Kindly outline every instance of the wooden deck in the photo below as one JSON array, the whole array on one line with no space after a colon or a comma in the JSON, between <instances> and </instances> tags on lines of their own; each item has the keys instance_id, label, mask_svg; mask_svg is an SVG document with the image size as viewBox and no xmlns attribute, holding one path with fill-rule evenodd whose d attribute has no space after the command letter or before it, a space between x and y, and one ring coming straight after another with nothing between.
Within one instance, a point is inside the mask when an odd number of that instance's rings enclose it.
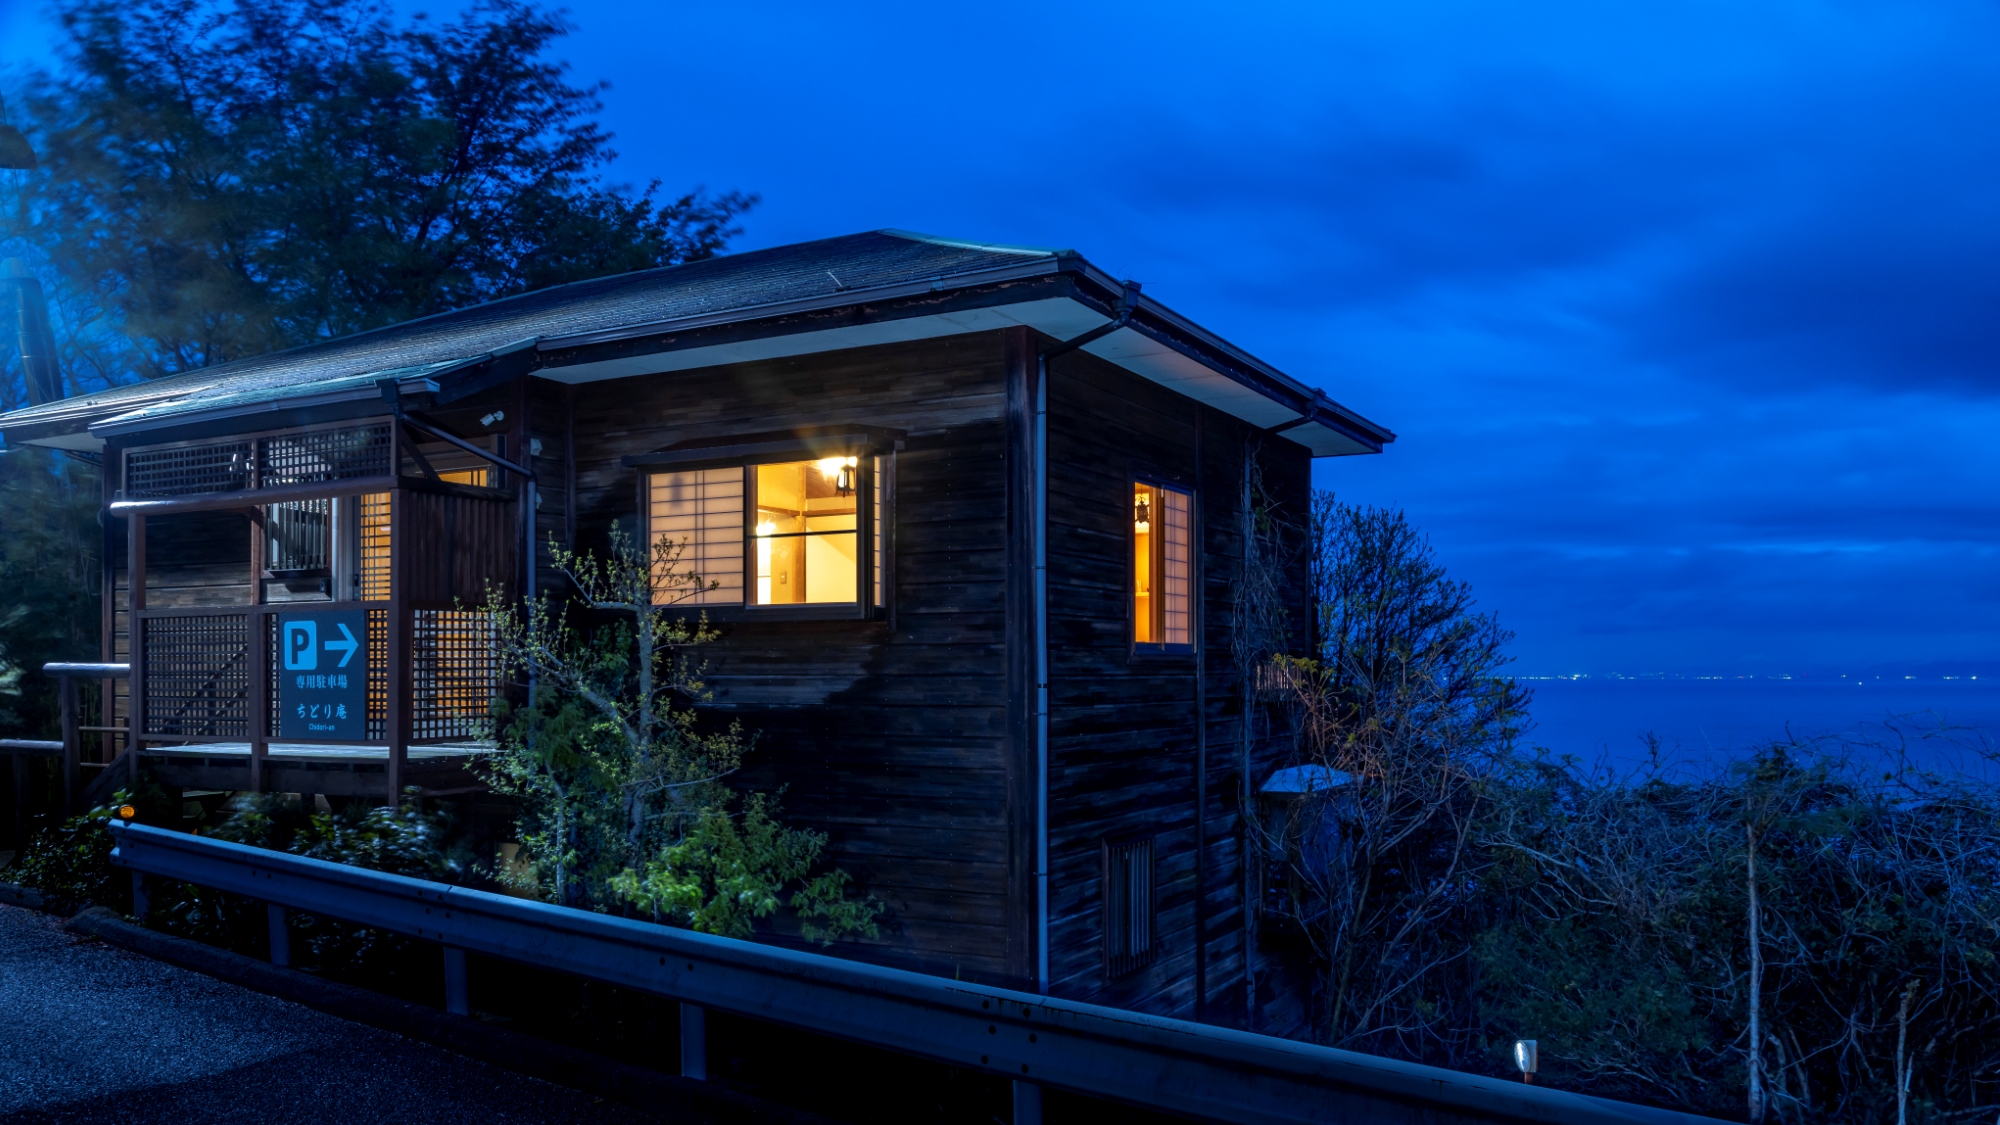
<instances>
[{"instance_id":1,"label":"wooden deck","mask_svg":"<svg viewBox=\"0 0 2000 1125\"><path fill-rule=\"evenodd\" d=\"M387 745L283 743L274 742L268 746L266 791L380 799L385 787L389 756ZM141 755L147 774L169 789L248 790L251 748L247 741L146 746ZM472 767L477 760L495 752L491 744L467 743L414 746L407 748L405 784L419 787L426 796L448 796L482 792L487 788Z\"/></svg>"}]
</instances>

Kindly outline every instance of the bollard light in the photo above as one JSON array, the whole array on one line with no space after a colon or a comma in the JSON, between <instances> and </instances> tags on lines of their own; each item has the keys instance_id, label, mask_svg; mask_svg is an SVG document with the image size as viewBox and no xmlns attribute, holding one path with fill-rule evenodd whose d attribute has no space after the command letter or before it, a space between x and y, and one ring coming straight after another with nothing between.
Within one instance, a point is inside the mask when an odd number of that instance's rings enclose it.
<instances>
[{"instance_id":1,"label":"bollard light","mask_svg":"<svg viewBox=\"0 0 2000 1125\"><path fill-rule=\"evenodd\" d=\"M1513 1049L1515 1064L1522 1073L1524 1082L1532 1084L1537 1067L1537 1040L1516 1040Z\"/></svg>"}]
</instances>

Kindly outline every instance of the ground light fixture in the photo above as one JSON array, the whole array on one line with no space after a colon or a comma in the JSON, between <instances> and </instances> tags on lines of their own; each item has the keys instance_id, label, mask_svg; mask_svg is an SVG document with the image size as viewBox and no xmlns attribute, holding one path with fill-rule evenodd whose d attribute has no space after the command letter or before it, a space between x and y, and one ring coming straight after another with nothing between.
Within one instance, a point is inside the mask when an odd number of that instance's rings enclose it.
<instances>
[{"instance_id":1,"label":"ground light fixture","mask_svg":"<svg viewBox=\"0 0 2000 1125\"><path fill-rule=\"evenodd\" d=\"M1516 1040L1512 1048L1515 1064L1522 1073L1523 1082L1533 1084L1538 1060L1537 1041L1530 1039Z\"/></svg>"}]
</instances>

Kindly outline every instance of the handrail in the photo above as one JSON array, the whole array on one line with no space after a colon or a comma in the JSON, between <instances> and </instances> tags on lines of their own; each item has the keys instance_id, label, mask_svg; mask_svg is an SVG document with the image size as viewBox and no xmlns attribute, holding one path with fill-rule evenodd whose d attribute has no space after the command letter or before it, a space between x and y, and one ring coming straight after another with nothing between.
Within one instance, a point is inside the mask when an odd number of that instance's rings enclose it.
<instances>
[{"instance_id":1,"label":"handrail","mask_svg":"<svg viewBox=\"0 0 2000 1125\"><path fill-rule=\"evenodd\" d=\"M124 663L50 662L43 665L44 674L54 677L70 677L88 679L119 679L130 678L131 664Z\"/></svg>"},{"instance_id":2,"label":"handrail","mask_svg":"<svg viewBox=\"0 0 2000 1125\"><path fill-rule=\"evenodd\" d=\"M729 939L389 874L136 824L113 821L114 863L134 871L215 888L286 907L441 943L449 950L474 952L1013 1079L1213 1121L1266 1123L1487 1121L1571 1125L1697 1125L1710 1119L1231 1030Z\"/></svg>"}]
</instances>

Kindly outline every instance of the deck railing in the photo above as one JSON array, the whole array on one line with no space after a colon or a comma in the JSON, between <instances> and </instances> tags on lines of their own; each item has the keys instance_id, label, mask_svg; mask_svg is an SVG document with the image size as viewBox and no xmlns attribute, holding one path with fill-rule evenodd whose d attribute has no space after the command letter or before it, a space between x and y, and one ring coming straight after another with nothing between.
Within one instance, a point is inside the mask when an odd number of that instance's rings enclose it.
<instances>
[{"instance_id":1,"label":"deck railing","mask_svg":"<svg viewBox=\"0 0 2000 1125\"><path fill-rule=\"evenodd\" d=\"M181 743L234 742L279 736L276 616L303 608L346 608L357 603L314 603L309 607L277 604L140 610L138 614L138 708L140 736ZM411 745L475 737L490 700L500 687L499 667L486 618L477 610L435 607L410 609ZM382 603L358 603L367 610L367 737L374 742L387 741L390 607ZM258 683L266 685L266 706L252 706ZM261 650L263 673L260 677L255 650ZM250 638L262 635L262 646L253 646Z\"/></svg>"}]
</instances>

